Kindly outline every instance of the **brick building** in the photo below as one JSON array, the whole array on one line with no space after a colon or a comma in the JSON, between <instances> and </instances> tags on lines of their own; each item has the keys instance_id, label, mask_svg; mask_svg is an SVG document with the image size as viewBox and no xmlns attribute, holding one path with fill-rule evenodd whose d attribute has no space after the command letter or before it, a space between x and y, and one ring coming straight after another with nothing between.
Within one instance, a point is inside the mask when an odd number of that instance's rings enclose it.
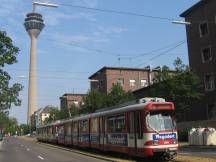
<instances>
[{"instance_id":1,"label":"brick building","mask_svg":"<svg viewBox=\"0 0 216 162\"><path fill-rule=\"evenodd\" d=\"M60 109L62 109L67 108L67 109L71 108L72 105L78 106L78 107L82 104L83 104L82 100L84 99L82 98L86 96L86 94L75 94L65 93L64 95L60 97Z\"/></svg>"},{"instance_id":2,"label":"brick building","mask_svg":"<svg viewBox=\"0 0 216 162\"><path fill-rule=\"evenodd\" d=\"M161 69L158 67L154 69L150 69L149 67L143 68L137 68L117 67L103 67L95 73L89 77L91 90L92 89L96 89L102 92L106 93L110 92L111 88L112 88L113 84L118 83L122 86L125 91L132 91L145 87L147 87L153 83L153 79L155 78L155 74Z\"/></svg>"},{"instance_id":3,"label":"brick building","mask_svg":"<svg viewBox=\"0 0 216 162\"><path fill-rule=\"evenodd\" d=\"M209 119L216 118L216 86L215 88L216 82L216 41L216 0L201 0L193 6L181 14L180 16L185 18L185 21L192 23L186 26L187 37L189 58L189 63L192 70L200 77L203 82L203 84L205 95L200 103L197 103L191 110L190 114L195 114L191 120L205 120Z\"/></svg>"}]
</instances>

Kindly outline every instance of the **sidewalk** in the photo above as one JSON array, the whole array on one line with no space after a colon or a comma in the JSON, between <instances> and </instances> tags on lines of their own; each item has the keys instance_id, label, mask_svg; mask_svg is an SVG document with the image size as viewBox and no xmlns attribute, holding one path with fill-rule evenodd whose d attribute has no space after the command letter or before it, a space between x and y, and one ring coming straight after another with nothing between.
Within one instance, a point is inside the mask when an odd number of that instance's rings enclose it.
<instances>
[{"instance_id":1,"label":"sidewalk","mask_svg":"<svg viewBox=\"0 0 216 162\"><path fill-rule=\"evenodd\" d=\"M190 145L186 142L180 142L179 145L180 150L192 150L197 151L195 150L200 150L205 151L203 150L210 151L216 151L216 146L204 146L194 145Z\"/></svg>"}]
</instances>

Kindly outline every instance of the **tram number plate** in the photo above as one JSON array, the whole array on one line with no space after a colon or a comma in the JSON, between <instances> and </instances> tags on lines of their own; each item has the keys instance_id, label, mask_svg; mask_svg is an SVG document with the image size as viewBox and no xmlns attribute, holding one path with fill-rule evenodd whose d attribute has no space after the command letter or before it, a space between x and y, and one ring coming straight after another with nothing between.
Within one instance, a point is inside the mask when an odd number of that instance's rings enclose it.
<instances>
[{"instance_id":1,"label":"tram number plate","mask_svg":"<svg viewBox=\"0 0 216 162\"><path fill-rule=\"evenodd\" d=\"M170 134L153 134L153 140L165 140L172 139L176 139L176 133L172 133Z\"/></svg>"}]
</instances>

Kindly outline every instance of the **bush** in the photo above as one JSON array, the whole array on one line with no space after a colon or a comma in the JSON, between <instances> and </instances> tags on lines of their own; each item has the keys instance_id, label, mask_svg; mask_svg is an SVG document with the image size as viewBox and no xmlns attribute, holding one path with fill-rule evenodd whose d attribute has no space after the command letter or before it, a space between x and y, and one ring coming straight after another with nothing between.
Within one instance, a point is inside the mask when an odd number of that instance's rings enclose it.
<instances>
[{"instance_id":1,"label":"bush","mask_svg":"<svg viewBox=\"0 0 216 162\"><path fill-rule=\"evenodd\" d=\"M178 130L178 140L181 142L188 142L188 130Z\"/></svg>"}]
</instances>

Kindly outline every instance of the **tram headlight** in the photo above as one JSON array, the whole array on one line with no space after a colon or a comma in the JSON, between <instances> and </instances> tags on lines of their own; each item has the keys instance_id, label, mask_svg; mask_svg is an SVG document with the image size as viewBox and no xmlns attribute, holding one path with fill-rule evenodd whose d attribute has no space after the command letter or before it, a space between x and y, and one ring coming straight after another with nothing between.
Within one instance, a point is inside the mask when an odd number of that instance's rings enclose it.
<instances>
[{"instance_id":1,"label":"tram headlight","mask_svg":"<svg viewBox=\"0 0 216 162\"><path fill-rule=\"evenodd\" d=\"M157 140L153 140L152 143L152 145L158 145L159 144Z\"/></svg>"},{"instance_id":2,"label":"tram headlight","mask_svg":"<svg viewBox=\"0 0 216 162\"><path fill-rule=\"evenodd\" d=\"M177 140L173 140L173 144L177 144L179 142Z\"/></svg>"},{"instance_id":3,"label":"tram headlight","mask_svg":"<svg viewBox=\"0 0 216 162\"><path fill-rule=\"evenodd\" d=\"M159 142L156 140L150 140L152 141L148 141L144 144L149 146L151 145L155 145L153 146L159 145Z\"/></svg>"}]
</instances>

